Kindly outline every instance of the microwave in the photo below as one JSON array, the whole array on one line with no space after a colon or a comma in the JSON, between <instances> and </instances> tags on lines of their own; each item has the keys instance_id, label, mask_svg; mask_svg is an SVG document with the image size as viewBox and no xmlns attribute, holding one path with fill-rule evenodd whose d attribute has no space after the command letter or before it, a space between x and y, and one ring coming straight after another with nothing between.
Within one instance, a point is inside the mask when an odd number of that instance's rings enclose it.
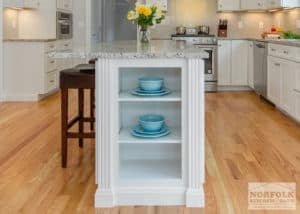
<instances>
[{"instance_id":1,"label":"microwave","mask_svg":"<svg viewBox=\"0 0 300 214\"><path fill-rule=\"evenodd\" d=\"M72 13L60 12L59 10L57 13L57 39L72 39L73 35L73 17Z\"/></svg>"}]
</instances>

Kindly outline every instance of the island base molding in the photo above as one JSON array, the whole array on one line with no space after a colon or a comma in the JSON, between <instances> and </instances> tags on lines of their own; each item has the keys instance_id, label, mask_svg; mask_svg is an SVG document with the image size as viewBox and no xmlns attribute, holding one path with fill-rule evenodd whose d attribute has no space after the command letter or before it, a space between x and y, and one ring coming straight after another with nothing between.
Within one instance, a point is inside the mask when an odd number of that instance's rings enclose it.
<instances>
[{"instance_id":1,"label":"island base molding","mask_svg":"<svg viewBox=\"0 0 300 214\"><path fill-rule=\"evenodd\" d=\"M130 188L121 188L116 194L111 191L103 191L100 189L97 190L95 196L95 208L110 208L116 206L130 206L133 204L137 206L181 206L185 205L188 207L204 207L204 192L203 188L194 190L189 189L187 192L185 188Z\"/></svg>"}]
</instances>

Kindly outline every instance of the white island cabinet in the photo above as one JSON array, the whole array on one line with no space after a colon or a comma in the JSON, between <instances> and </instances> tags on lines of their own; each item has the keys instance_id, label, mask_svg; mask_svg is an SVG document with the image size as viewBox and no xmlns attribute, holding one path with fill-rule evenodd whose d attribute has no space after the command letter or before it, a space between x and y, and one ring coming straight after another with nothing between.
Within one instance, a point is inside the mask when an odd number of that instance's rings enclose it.
<instances>
[{"instance_id":1,"label":"white island cabinet","mask_svg":"<svg viewBox=\"0 0 300 214\"><path fill-rule=\"evenodd\" d=\"M209 55L201 49L191 46L179 41L152 41L150 45L139 47L136 41L123 41L95 46L94 54L98 56L96 76L97 112L96 147L96 180L98 187L95 196L95 207L107 207L127 205L185 205L189 207L204 207L204 193L203 189L204 179L204 59ZM134 138L130 133L131 128L137 125L139 116L151 113L164 115L166 124L170 127L171 133L165 137L153 139ZM164 78L164 86L172 90L171 94L159 97L137 97L130 94L130 90L138 86L138 77L153 76Z\"/></svg>"}]
</instances>

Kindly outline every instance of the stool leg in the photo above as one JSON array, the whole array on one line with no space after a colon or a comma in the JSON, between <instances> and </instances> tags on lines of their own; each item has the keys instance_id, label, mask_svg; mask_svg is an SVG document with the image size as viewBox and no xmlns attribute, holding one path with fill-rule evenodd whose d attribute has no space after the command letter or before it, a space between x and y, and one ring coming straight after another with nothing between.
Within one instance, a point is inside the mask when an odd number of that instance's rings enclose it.
<instances>
[{"instance_id":1,"label":"stool leg","mask_svg":"<svg viewBox=\"0 0 300 214\"><path fill-rule=\"evenodd\" d=\"M67 162L68 144L67 134L68 130L68 89L62 89L61 92L61 146L62 152L61 150L62 160L62 168L66 168L67 166Z\"/></svg>"},{"instance_id":2,"label":"stool leg","mask_svg":"<svg viewBox=\"0 0 300 214\"><path fill-rule=\"evenodd\" d=\"M95 114L94 110L95 102L95 89L90 89L90 117L93 119L95 119ZM90 128L93 132L94 130L94 122L91 122L90 124Z\"/></svg>"},{"instance_id":3,"label":"stool leg","mask_svg":"<svg viewBox=\"0 0 300 214\"><path fill-rule=\"evenodd\" d=\"M79 119L80 117L79 122L79 133L82 134L83 134L84 127L84 123L83 119L84 115L84 89L78 89L78 107ZM83 145L83 138L79 138L79 145L82 149Z\"/></svg>"}]
</instances>

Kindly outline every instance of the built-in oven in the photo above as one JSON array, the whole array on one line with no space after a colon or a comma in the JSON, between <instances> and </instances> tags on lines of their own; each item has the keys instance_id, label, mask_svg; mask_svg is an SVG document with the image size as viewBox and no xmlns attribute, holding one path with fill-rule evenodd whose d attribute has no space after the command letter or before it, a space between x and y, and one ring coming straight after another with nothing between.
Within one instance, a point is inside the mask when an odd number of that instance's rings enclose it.
<instances>
[{"instance_id":1,"label":"built-in oven","mask_svg":"<svg viewBox=\"0 0 300 214\"><path fill-rule=\"evenodd\" d=\"M208 45L210 46L202 45L196 45L200 48L209 54L209 58L205 59L204 58L205 64L205 91L208 92L213 92L217 91L217 82L218 78L217 71L217 46L215 45Z\"/></svg>"},{"instance_id":2,"label":"built-in oven","mask_svg":"<svg viewBox=\"0 0 300 214\"><path fill-rule=\"evenodd\" d=\"M217 39L212 35L196 35L192 36L176 35L172 35L172 40L179 41L185 41L186 43L194 45L200 48L208 53L209 57L210 58L204 59L205 63L205 91L208 92L216 92L217 90L217 83L218 79L217 68Z\"/></svg>"},{"instance_id":3,"label":"built-in oven","mask_svg":"<svg viewBox=\"0 0 300 214\"><path fill-rule=\"evenodd\" d=\"M73 17L72 13L68 13L59 11L57 13L57 39L72 39L73 35Z\"/></svg>"}]
</instances>

